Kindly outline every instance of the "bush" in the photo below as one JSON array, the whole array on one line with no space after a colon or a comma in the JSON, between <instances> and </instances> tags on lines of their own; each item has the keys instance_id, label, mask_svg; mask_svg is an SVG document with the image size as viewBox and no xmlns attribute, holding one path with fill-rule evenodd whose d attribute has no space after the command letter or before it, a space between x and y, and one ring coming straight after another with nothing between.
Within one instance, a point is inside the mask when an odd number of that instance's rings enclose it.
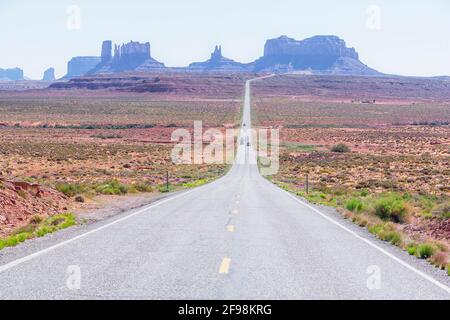
<instances>
[{"instance_id":1,"label":"bush","mask_svg":"<svg viewBox=\"0 0 450 320\"><path fill-rule=\"evenodd\" d=\"M411 243L407 245L406 249L408 253L409 254L415 256L417 253L417 245L413 243Z\"/></svg>"},{"instance_id":2,"label":"bush","mask_svg":"<svg viewBox=\"0 0 450 320\"><path fill-rule=\"evenodd\" d=\"M16 235L16 238L19 243L23 242L28 239L31 235L32 234L26 233L21 233Z\"/></svg>"},{"instance_id":3,"label":"bush","mask_svg":"<svg viewBox=\"0 0 450 320\"><path fill-rule=\"evenodd\" d=\"M85 185L79 184L61 183L56 185L56 189L67 196L70 197L87 192L89 188Z\"/></svg>"},{"instance_id":4,"label":"bush","mask_svg":"<svg viewBox=\"0 0 450 320\"><path fill-rule=\"evenodd\" d=\"M52 216L44 220L38 216L33 217L29 225L17 229L15 233L9 237L5 239L0 239L0 250L8 246L10 247L15 246L22 242L26 241L28 239L36 237L42 237L49 233L62 229L69 227L76 224L76 220L74 215L70 213L65 213Z\"/></svg>"},{"instance_id":5,"label":"bush","mask_svg":"<svg viewBox=\"0 0 450 320\"><path fill-rule=\"evenodd\" d=\"M133 189L134 187L136 191L141 192L152 192L153 190L151 186L145 183L135 183L137 184L133 184Z\"/></svg>"},{"instance_id":6,"label":"bush","mask_svg":"<svg viewBox=\"0 0 450 320\"><path fill-rule=\"evenodd\" d=\"M108 195L122 195L127 193L130 191L130 187L119 182L119 181L115 180L111 180L97 186L95 190L99 193L101 194Z\"/></svg>"},{"instance_id":7,"label":"bush","mask_svg":"<svg viewBox=\"0 0 450 320\"><path fill-rule=\"evenodd\" d=\"M350 211L354 212L358 212L362 211L363 207L363 203L358 199L350 199L346 204L346 208Z\"/></svg>"},{"instance_id":8,"label":"bush","mask_svg":"<svg viewBox=\"0 0 450 320\"><path fill-rule=\"evenodd\" d=\"M383 220L389 220L395 222L404 222L407 215L407 208L403 199L398 197L395 195L388 195L383 198L379 199L375 204L375 214Z\"/></svg>"},{"instance_id":9,"label":"bush","mask_svg":"<svg viewBox=\"0 0 450 320\"><path fill-rule=\"evenodd\" d=\"M418 256L422 259L426 259L430 258L434 254L436 250L434 246L432 244L428 244L426 243L418 246L417 251Z\"/></svg>"},{"instance_id":10,"label":"bush","mask_svg":"<svg viewBox=\"0 0 450 320\"><path fill-rule=\"evenodd\" d=\"M360 193L361 197L367 197L369 194L368 190L364 189L363 191L362 189Z\"/></svg>"},{"instance_id":11,"label":"bush","mask_svg":"<svg viewBox=\"0 0 450 320\"><path fill-rule=\"evenodd\" d=\"M441 217L445 219L449 219L450 217L450 201L447 201L439 205L433 210L433 214L439 217Z\"/></svg>"},{"instance_id":12,"label":"bush","mask_svg":"<svg viewBox=\"0 0 450 320\"><path fill-rule=\"evenodd\" d=\"M350 148L345 144L343 143L339 143L335 145L331 148L332 153L333 152L340 153L345 153L350 152Z\"/></svg>"},{"instance_id":13,"label":"bush","mask_svg":"<svg viewBox=\"0 0 450 320\"><path fill-rule=\"evenodd\" d=\"M442 269L446 269L445 268L448 262L448 258L446 253L441 251L436 253L431 257L431 263L437 267Z\"/></svg>"},{"instance_id":14,"label":"bush","mask_svg":"<svg viewBox=\"0 0 450 320\"><path fill-rule=\"evenodd\" d=\"M380 224L374 225L369 228L369 232L375 235L380 239L384 241L390 242L391 244L399 246L402 244L402 237L400 233L396 231L396 230L395 226L391 223L383 223L385 224Z\"/></svg>"},{"instance_id":15,"label":"bush","mask_svg":"<svg viewBox=\"0 0 450 320\"><path fill-rule=\"evenodd\" d=\"M394 245L399 246L402 244L402 239L401 234L395 231L390 231L383 234L382 240L387 241Z\"/></svg>"}]
</instances>

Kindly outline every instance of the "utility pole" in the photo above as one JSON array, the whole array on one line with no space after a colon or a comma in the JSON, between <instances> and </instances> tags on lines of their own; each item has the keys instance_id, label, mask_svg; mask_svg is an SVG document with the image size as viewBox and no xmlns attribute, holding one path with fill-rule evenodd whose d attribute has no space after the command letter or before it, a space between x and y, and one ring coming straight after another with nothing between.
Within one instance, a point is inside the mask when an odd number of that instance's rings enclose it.
<instances>
[{"instance_id":1,"label":"utility pole","mask_svg":"<svg viewBox=\"0 0 450 320\"><path fill-rule=\"evenodd\" d=\"M168 193L169 190L169 172L167 169L166 174L166 189Z\"/></svg>"},{"instance_id":2,"label":"utility pole","mask_svg":"<svg viewBox=\"0 0 450 320\"><path fill-rule=\"evenodd\" d=\"M306 175L305 184L306 194L310 193L309 192L309 177L307 173Z\"/></svg>"}]
</instances>

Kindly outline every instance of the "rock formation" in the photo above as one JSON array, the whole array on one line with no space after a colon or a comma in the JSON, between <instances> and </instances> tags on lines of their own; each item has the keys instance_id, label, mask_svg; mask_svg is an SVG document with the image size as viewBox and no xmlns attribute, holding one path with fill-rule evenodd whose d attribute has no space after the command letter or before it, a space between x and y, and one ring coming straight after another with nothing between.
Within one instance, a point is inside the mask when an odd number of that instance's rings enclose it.
<instances>
[{"instance_id":1,"label":"rock formation","mask_svg":"<svg viewBox=\"0 0 450 320\"><path fill-rule=\"evenodd\" d=\"M221 46L216 46L209 60L202 62L198 62L190 64L188 68L189 71L212 72L239 72L250 71L247 65L243 64L227 58L222 55L222 50Z\"/></svg>"},{"instance_id":2,"label":"rock formation","mask_svg":"<svg viewBox=\"0 0 450 320\"><path fill-rule=\"evenodd\" d=\"M254 64L254 71L258 72L265 71L275 72L279 71L282 72L303 70L319 74L351 74L374 75L379 73L360 62L358 54L354 48L348 48L343 40L336 36L316 36L300 41L284 36L278 37L280 38L268 40L265 45L263 57L257 60Z\"/></svg>"},{"instance_id":3,"label":"rock formation","mask_svg":"<svg viewBox=\"0 0 450 320\"><path fill-rule=\"evenodd\" d=\"M83 57L75 57L71 59L68 63L67 68L68 69L67 73L64 78L68 78L80 76L87 74L88 72L94 68L101 62L101 58L100 57L90 56L85 56Z\"/></svg>"},{"instance_id":4,"label":"rock formation","mask_svg":"<svg viewBox=\"0 0 450 320\"><path fill-rule=\"evenodd\" d=\"M55 69L53 68L49 68L44 72L42 81L54 81L55 79Z\"/></svg>"},{"instance_id":5,"label":"rock formation","mask_svg":"<svg viewBox=\"0 0 450 320\"><path fill-rule=\"evenodd\" d=\"M23 80L24 78L23 70L19 68L7 69L1 69L0 67L0 80Z\"/></svg>"},{"instance_id":6,"label":"rock formation","mask_svg":"<svg viewBox=\"0 0 450 320\"><path fill-rule=\"evenodd\" d=\"M112 50L112 42L111 40L107 40L102 43L101 59L101 63L103 64L107 64L111 62L112 56L111 52Z\"/></svg>"},{"instance_id":7,"label":"rock formation","mask_svg":"<svg viewBox=\"0 0 450 320\"><path fill-rule=\"evenodd\" d=\"M246 64L240 63L223 56L221 47L217 45L207 61L191 63L188 67L178 68L167 68L162 64L151 57L151 48L150 43L141 43L133 41L120 45L113 45L112 40L106 40L102 44L100 57L78 57L71 60L68 65L68 73L65 78L85 75L108 74L127 71L150 72L230 72L253 72L257 73L264 72L278 73L295 72L303 72L311 74L362 75L381 75L375 70L370 68L361 62L355 49L347 47L345 41L336 36L316 36L300 41L284 36L266 41L264 49L264 56L254 62Z\"/></svg>"},{"instance_id":8,"label":"rock formation","mask_svg":"<svg viewBox=\"0 0 450 320\"><path fill-rule=\"evenodd\" d=\"M114 46L114 56L111 55L112 45L112 41L108 40L103 42L102 46L101 61L96 67L89 72L89 74L110 73L126 71L145 71L160 70L165 68L164 64L157 61L151 57L151 50L150 43L142 43L131 41L128 43Z\"/></svg>"}]
</instances>

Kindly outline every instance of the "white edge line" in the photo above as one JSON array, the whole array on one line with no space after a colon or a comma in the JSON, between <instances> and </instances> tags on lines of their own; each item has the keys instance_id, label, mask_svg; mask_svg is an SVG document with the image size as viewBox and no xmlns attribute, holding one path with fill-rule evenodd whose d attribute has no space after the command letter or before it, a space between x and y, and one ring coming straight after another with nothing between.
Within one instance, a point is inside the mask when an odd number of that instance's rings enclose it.
<instances>
[{"instance_id":1,"label":"white edge line","mask_svg":"<svg viewBox=\"0 0 450 320\"><path fill-rule=\"evenodd\" d=\"M336 225L369 245L392 259L417 274L445 291L450 294L450 288L432 277L417 269L401 259L390 253L384 249L375 244L369 240L359 235L345 226L321 212L284 189L278 188L283 191L289 196L304 206L312 210L330 222Z\"/></svg>"},{"instance_id":2,"label":"white edge line","mask_svg":"<svg viewBox=\"0 0 450 320\"><path fill-rule=\"evenodd\" d=\"M116 224L129 219L146 211L170 201L174 200L181 197L192 193L202 189L215 183L216 183L227 176L227 174L209 184L184 192L178 195L161 200L153 204L151 204L135 212L118 219L94 229L69 239L61 242L57 244L36 252L26 256L12 261L1 266L0 267L0 273L28 261L61 247L85 237L89 235L97 232Z\"/></svg>"}]
</instances>

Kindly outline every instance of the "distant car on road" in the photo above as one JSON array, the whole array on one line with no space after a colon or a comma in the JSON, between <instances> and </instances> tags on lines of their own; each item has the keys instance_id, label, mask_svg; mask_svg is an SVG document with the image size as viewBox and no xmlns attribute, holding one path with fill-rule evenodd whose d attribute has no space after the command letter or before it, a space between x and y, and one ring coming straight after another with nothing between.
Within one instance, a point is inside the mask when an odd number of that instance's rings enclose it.
<instances>
[{"instance_id":1,"label":"distant car on road","mask_svg":"<svg viewBox=\"0 0 450 320\"><path fill-rule=\"evenodd\" d=\"M250 142L247 142L247 147L251 146L250 145Z\"/></svg>"}]
</instances>

